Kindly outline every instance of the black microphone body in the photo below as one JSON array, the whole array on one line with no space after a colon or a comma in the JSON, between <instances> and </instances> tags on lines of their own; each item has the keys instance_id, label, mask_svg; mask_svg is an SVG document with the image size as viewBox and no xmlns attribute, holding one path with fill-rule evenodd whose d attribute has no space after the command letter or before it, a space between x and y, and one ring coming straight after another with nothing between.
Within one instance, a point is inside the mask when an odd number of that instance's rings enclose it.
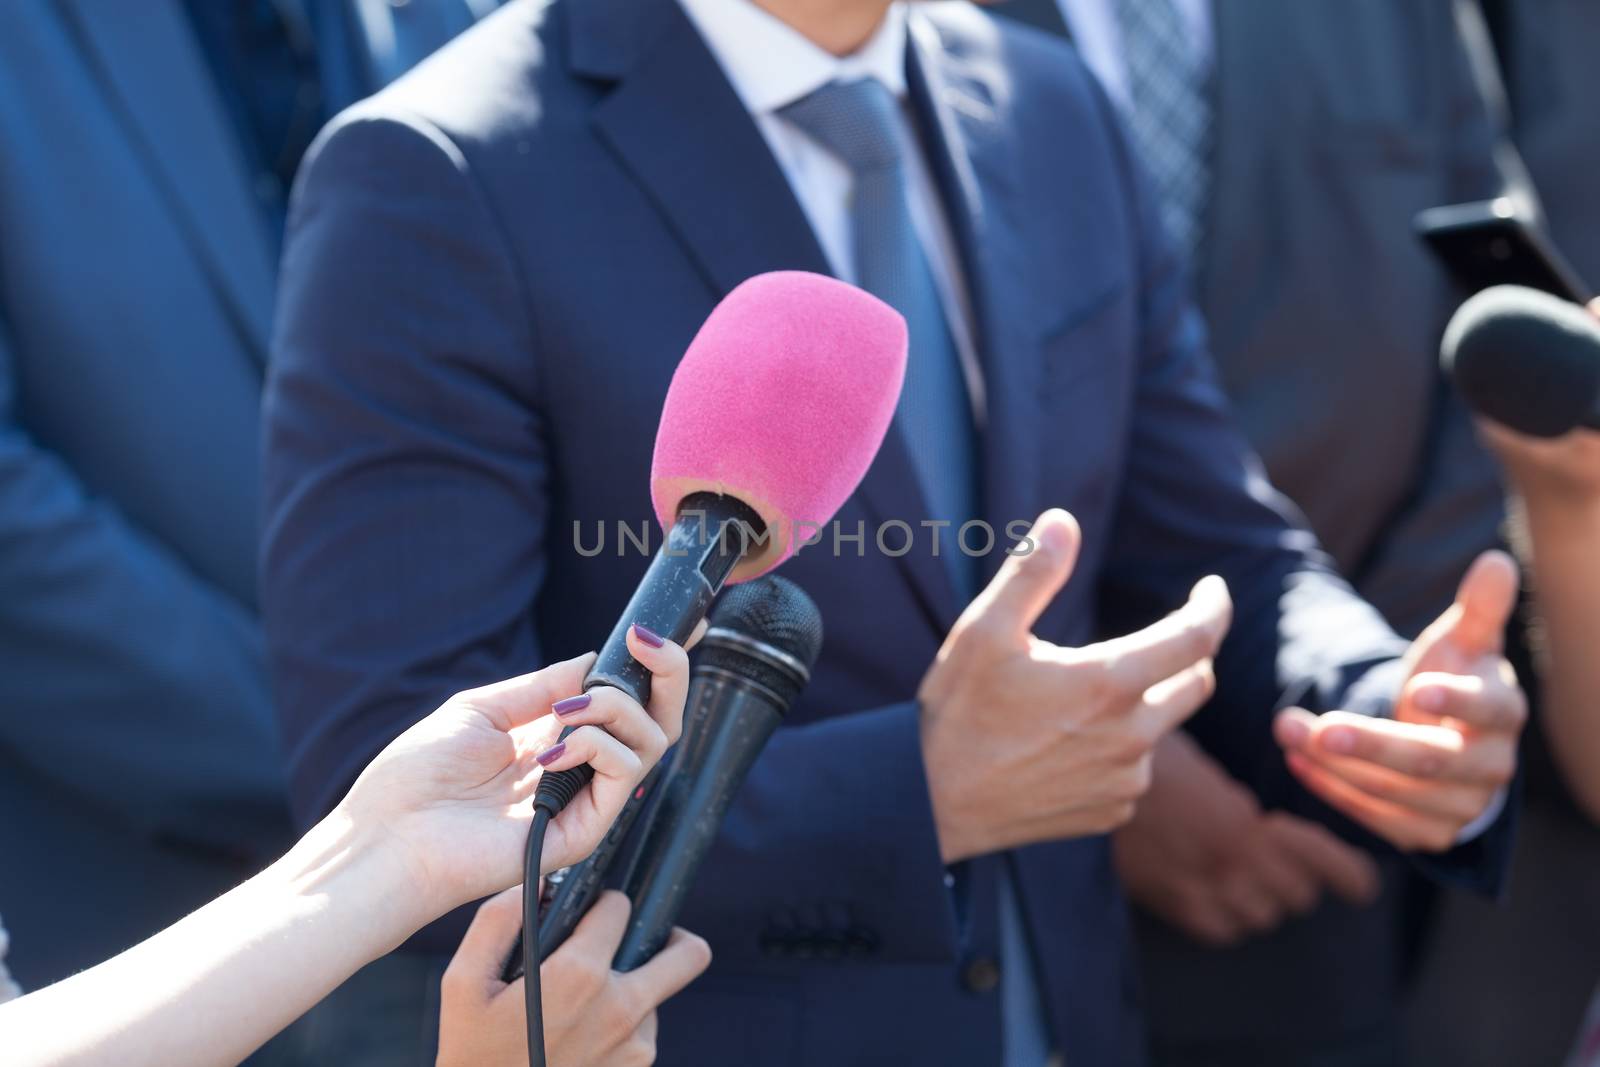
<instances>
[{"instance_id":1,"label":"black microphone body","mask_svg":"<svg viewBox=\"0 0 1600 1067\"><path fill-rule=\"evenodd\" d=\"M1600 430L1600 321L1583 307L1537 290L1518 286L1499 286L1484 290L1466 301L1451 319L1441 344L1441 362L1472 409L1518 432L1535 437L1557 437L1579 428Z\"/></svg>"},{"instance_id":2,"label":"black microphone body","mask_svg":"<svg viewBox=\"0 0 1600 1067\"><path fill-rule=\"evenodd\" d=\"M604 684L619 688L644 705L649 699L650 673L627 651L627 631L635 622L682 645L690 637L730 573L766 527L759 515L736 497L700 492L683 499L676 521L604 645L585 681L585 690Z\"/></svg>"},{"instance_id":3,"label":"black microphone body","mask_svg":"<svg viewBox=\"0 0 1600 1067\"><path fill-rule=\"evenodd\" d=\"M585 691L605 684L620 689L644 706L650 698L650 674L629 652L626 641L629 629L637 623L677 643L687 642L740 559L767 534L765 523L754 509L733 496L696 492L682 499L676 520L604 644L584 682ZM541 961L564 942L598 896L614 856L641 811L658 776L659 766L642 783L593 852L583 861L547 879L538 929ZM547 805L554 816L593 776L593 768L587 764L543 777L536 793L535 805ZM514 952L505 975L510 981L522 973L520 951ZM566 727L559 735L564 739L576 727Z\"/></svg>"},{"instance_id":4,"label":"black microphone body","mask_svg":"<svg viewBox=\"0 0 1600 1067\"><path fill-rule=\"evenodd\" d=\"M633 905L628 927L612 964L617 971L629 971L645 963L665 944L686 896L733 799L759 754L808 680L821 644L821 615L803 591L783 578L769 577L732 590L719 607L698 654L683 741L651 812L651 819L622 883Z\"/></svg>"}]
</instances>

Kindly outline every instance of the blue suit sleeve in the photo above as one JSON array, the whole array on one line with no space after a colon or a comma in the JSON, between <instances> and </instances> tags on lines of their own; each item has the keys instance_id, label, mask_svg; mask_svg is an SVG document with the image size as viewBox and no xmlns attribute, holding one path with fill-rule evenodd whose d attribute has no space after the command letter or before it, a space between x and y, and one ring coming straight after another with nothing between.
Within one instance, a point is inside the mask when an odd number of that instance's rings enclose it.
<instances>
[{"instance_id":1,"label":"blue suit sleeve","mask_svg":"<svg viewBox=\"0 0 1600 1067\"><path fill-rule=\"evenodd\" d=\"M320 819L383 746L454 693L543 662L529 611L543 584L547 470L537 395L536 350L512 264L456 149L432 127L361 117L359 112L337 119L308 154L292 205L273 355L264 404L262 591L263 620L289 760L291 801L299 822Z\"/></svg>"},{"instance_id":2,"label":"blue suit sleeve","mask_svg":"<svg viewBox=\"0 0 1600 1067\"><path fill-rule=\"evenodd\" d=\"M444 134L418 117L357 111L337 121L311 153L296 196L266 411L263 601L268 642L290 754L292 796L302 821L319 817L382 746L451 693L546 661L530 609L544 589L551 486L541 360L562 355L542 352L516 263L469 162ZM779 730L751 773L712 857L692 921L724 954L755 950L773 902L803 895L858 901L854 925L873 932L880 954L953 954L955 931L923 773L917 708L906 703Z\"/></svg>"},{"instance_id":3,"label":"blue suit sleeve","mask_svg":"<svg viewBox=\"0 0 1600 1067\"><path fill-rule=\"evenodd\" d=\"M156 538L132 524L112 503L87 491L64 461L29 435L16 391L14 357L0 322L0 747L44 776L99 805L109 805L141 831L247 855L269 856L284 845L282 770L257 625L246 608L202 579Z\"/></svg>"}]
</instances>

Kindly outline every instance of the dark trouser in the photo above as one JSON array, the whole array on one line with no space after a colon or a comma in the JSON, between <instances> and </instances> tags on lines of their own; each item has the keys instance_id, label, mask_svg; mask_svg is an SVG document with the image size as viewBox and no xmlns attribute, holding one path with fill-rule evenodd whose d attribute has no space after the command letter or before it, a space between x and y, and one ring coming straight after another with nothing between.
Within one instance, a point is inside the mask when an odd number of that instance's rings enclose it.
<instances>
[{"instance_id":1,"label":"dark trouser","mask_svg":"<svg viewBox=\"0 0 1600 1067\"><path fill-rule=\"evenodd\" d=\"M1136 930L1153 1067L1395 1067L1404 1062L1401 1052L1400 992L1405 959L1403 896L1406 873L1402 860L1382 860L1384 890L1372 907L1356 908L1328 899L1312 915L1290 920L1277 930L1226 949L1206 948L1149 915L1136 915Z\"/></svg>"},{"instance_id":2,"label":"dark trouser","mask_svg":"<svg viewBox=\"0 0 1600 1067\"><path fill-rule=\"evenodd\" d=\"M1160 1067L1396 1067L1403 1062L1399 1036L1394 1027L1386 1026L1371 1034L1345 1034L1319 1047L1300 1042L1279 1045L1247 1038L1211 1047L1187 1045L1179 1049L1152 1049L1152 1063Z\"/></svg>"},{"instance_id":3,"label":"dark trouser","mask_svg":"<svg viewBox=\"0 0 1600 1067\"><path fill-rule=\"evenodd\" d=\"M1441 901L1409 1003L1407 1036L1411 1067L1501 1067L1506 1064L1555 1065L1564 1062L1600 972L1600 832L1564 803L1549 797L1530 796L1521 818L1507 899L1498 904L1464 894L1450 893Z\"/></svg>"}]
</instances>

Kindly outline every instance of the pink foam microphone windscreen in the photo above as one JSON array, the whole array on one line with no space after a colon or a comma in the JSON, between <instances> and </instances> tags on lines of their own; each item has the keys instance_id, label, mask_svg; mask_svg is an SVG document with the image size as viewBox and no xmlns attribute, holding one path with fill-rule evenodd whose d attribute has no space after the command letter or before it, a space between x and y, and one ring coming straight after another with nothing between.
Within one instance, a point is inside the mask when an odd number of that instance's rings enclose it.
<instances>
[{"instance_id":1,"label":"pink foam microphone windscreen","mask_svg":"<svg viewBox=\"0 0 1600 1067\"><path fill-rule=\"evenodd\" d=\"M735 496L756 511L767 524L771 540L752 549L728 580L745 581L772 569L793 553L799 540L829 522L866 474L892 420L904 378L908 333L903 317L881 300L840 280L805 272L774 272L751 277L728 294L712 312L686 351L668 389L655 445L651 483L655 514L664 527L671 527L683 497L702 490Z\"/></svg>"}]
</instances>

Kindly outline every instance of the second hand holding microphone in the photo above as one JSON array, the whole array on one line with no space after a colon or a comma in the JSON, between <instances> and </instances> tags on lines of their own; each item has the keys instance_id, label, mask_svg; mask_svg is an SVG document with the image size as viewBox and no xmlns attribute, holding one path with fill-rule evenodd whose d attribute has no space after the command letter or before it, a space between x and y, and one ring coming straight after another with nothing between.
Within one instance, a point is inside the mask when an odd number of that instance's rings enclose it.
<instances>
[{"instance_id":1,"label":"second hand holding microphone","mask_svg":"<svg viewBox=\"0 0 1600 1067\"><path fill-rule=\"evenodd\" d=\"M655 443L650 488L656 517L669 534L601 652L584 686L615 685L647 705L650 675L626 651L626 632L636 622L681 644L691 635L724 583L748 580L770 571L798 549L796 534L804 526L821 529L864 477L892 421L905 372L908 327L895 309L853 285L807 272L773 272L745 280L716 306L686 351L669 386ZM537 963L568 936L599 891L601 880L646 791L638 790L593 855L573 867L557 889L541 925L537 887L543 839L548 825L594 775L588 764L540 778L525 858L523 952L531 1067L545 1063Z\"/></svg>"}]
</instances>

